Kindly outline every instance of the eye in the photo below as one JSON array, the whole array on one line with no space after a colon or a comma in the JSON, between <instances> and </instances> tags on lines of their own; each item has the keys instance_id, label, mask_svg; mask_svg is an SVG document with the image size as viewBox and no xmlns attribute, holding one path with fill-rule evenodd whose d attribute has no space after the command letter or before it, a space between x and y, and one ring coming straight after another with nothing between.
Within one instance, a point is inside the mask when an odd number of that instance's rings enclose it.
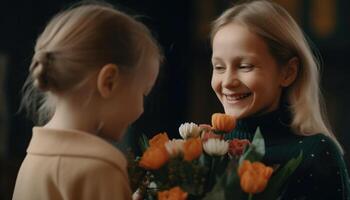
<instances>
[{"instance_id":1,"label":"eye","mask_svg":"<svg viewBox=\"0 0 350 200\"><path fill-rule=\"evenodd\" d=\"M213 70L217 72L224 72L226 68L224 65L218 64L213 64Z\"/></svg>"},{"instance_id":2,"label":"eye","mask_svg":"<svg viewBox=\"0 0 350 200\"><path fill-rule=\"evenodd\" d=\"M239 65L239 69L243 69L241 70L248 72L253 70L254 66L254 65L246 63L243 63Z\"/></svg>"}]
</instances>

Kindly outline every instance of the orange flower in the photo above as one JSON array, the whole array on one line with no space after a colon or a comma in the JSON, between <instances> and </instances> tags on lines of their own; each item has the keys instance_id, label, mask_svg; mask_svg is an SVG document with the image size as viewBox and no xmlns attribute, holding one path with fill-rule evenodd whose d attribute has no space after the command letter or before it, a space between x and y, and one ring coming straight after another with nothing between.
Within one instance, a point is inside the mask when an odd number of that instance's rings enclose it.
<instances>
[{"instance_id":1,"label":"orange flower","mask_svg":"<svg viewBox=\"0 0 350 200\"><path fill-rule=\"evenodd\" d=\"M212 124L213 128L219 131L230 132L233 130L236 124L236 121L234 117L232 116L220 113L214 113L212 116Z\"/></svg>"},{"instance_id":2,"label":"orange flower","mask_svg":"<svg viewBox=\"0 0 350 200\"><path fill-rule=\"evenodd\" d=\"M238 174L240 178L242 176L244 172L252 170L251 168L252 168L251 162L248 160L244 160L241 165L240 165L238 169Z\"/></svg>"},{"instance_id":3,"label":"orange flower","mask_svg":"<svg viewBox=\"0 0 350 200\"><path fill-rule=\"evenodd\" d=\"M164 148L153 146L151 146L144 152L139 163L140 166L146 169L154 169L152 170L158 169L161 167L168 161L169 157L165 147Z\"/></svg>"},{"instance_id":4,"label":"orange flower","mask_svg":"<svg viewBox=\"0 0 350 200\"><path fill-rule=\"evenodd\" d=\"M188 193L182 191L180 187L175 187L167 191L158 192L158 200L183 200L187 199Z\"/></svg>"},{"instance_id":5,"label":"orange flower","mask_svg":"<svg viewBox=\"0 0 350 200\"><path fill-rule=\"evenodd\" d=\"M163 148L165 143L169 141L169 139L167 134L166 132L164 133L160 133L156 135L150 140L149 141L150 146L152 147L157 146L157 147L161 147Z\"/></svg>"},{"instance_id":6,"label":"orange flower","mask_svg":"<svg viewBox=\"0 0 350 200\"><path fill-rule=\"evenodd\" d=\"M186 140L184 144L184 160L189 161L191 161L199 157L202 153L202 144L201 139L197 138L191 138L187 140Z\"/></svg>"},{"instance_id":7,"label":"orange flower","mask_svg":"<svg viewBox=\"0 0 350 200\"><path fill-rule=\"evenodd\" d=\"M245 139L239 140L241 139L234 139L229 142L229 154L232 156L241 156L243 153L244 148L248 145L250 144L249 140Z\"/></svg>"},{"instance_id":8,"label":"orange flower","mask_svg":"<svg viewBox=\"0 0 350 200\"><path fill-rule=\"evenodd\" d=\"M266 187L269 179L270 179L271 175L272 175L273 169L270 167L265 166L264 164L260 162L256 162L252 163L248 160L244 160L240 167L238 169L238 174L240 178L240 183L241 187L244 192L253 194L262 192Z\"/></svg>"}]
</instances>

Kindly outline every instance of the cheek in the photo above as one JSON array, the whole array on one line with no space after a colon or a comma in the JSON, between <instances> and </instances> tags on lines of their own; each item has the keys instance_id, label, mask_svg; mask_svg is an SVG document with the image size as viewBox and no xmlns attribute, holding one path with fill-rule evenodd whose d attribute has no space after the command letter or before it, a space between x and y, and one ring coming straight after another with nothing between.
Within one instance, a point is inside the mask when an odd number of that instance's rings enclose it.
<instances>
[{"instance_id":1,"label":"cheek","mask_svg":"<svg viewBox=\"0 0 350 200\"><path fill-rule=\"evenodd\" d=\"M272 102L280 98L281 90L281 88L275 83L277 82L270 81L268 82L257 84L254 85L254 91L256 98L257 101L260 102Z\"/></svg>"},{"instance_id":2,"label":"cheek","mask_svg":"<svg viewBox=\"0 0 350 200\"><path fill-rule=\"evenodd\" d=\"M268 90L271 85L271 81L272 83L271 77L257 73L252 72L252 73L243 74L240 79L243 84L251 90L251 92L256 93L262 93L269 92Z\"/></svg>"},{"instance_id":3,"label":"cheek","mask_svg":"<svg viewBox=\"0 0 350 200\"><path fill-rule=\"evenodd\" d=\"M134 117L136 118L135 120L140 117L140 116L144 111L144 99L143 94L140 90L138 96L134 98L134 105L133 105L135 110Z\"/></svg>"},{"instance_id":4,"label":"cheek","mask_svg":"<svg viewBox=\"0 0 350 200\"><path fill-rule=\"evenodd\" d=\"M265 83L261 81L255 77L250 75L245 75L247 76L241 76L240 80L241 84L248 88L250 91L251 92L255 93L259 91L260 89L261 91L262 85Z\"/></svg>"},{"instance_id":5,"label":"cheek","mask_svg":"<svg viewBox=\"0 0 350 200\"><path fill-rule=\"evenodd\" d=\"M212 75L211 84L212 89L217 93L218 91L219 93L220 86L220 82L217 76L216 75Z\"/></svg>"},{"instance_id":6,"label":"cheek","mask_svg":"<svg viewBox=\"0 0 350 200\"><path fill-rule=\"evenodd\" d=\"M144 112L144 100L142 96L139 101L137 106L138 110L137 109L138 117Z\"/></svg>"}]
</instances>

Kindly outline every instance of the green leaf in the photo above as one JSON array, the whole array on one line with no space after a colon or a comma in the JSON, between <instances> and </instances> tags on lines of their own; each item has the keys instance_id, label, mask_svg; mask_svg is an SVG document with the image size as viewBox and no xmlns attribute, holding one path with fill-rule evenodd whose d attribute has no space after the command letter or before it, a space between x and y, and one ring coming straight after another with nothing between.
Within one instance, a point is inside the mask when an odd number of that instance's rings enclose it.
<instances>
[{"instance_id":1,"label":"green leaf","mask_svg":"<svg viewBox=\"0 0 350 200\"><path fill-rule=\"evenodd\" d=\"M220 156L219 161L220 162L217 162L215 167L216 177L217 178L221 177L225 172L225 171L227 168L228 164L230 160L227 154L223 156Z\"/></svg>"},{"instance_id":2,"label":"green leaf","mask_svg":"<svg viewBox=\"0 0 350 200\"><path fill-rule=\"evenodd\" d=\"M241 190L240 185L240 181L237 172L237 165L238 163L231 160L228 164L224 174L220 177L218 179L212 190L208 193L206 195L204 199L205 200L238 200L247 199L246 197L247 195Z\"/></svg>"},{"instance_id":3,"label":"green leaf","mask_svg":"<svg viewBox=\"0 0 350 200\"><path fill-rule=\"evenodd\" d=\"M199 158L199 163L203 166L209 166L211 161L211 157L205 153L202 153L200 157Z\"/></svg>"},{"instance_id":4,"label":"green leaf","mask_svg":"<svg viewBox=\"0 0 350 200\"><path fill-rule=\"evenodd\" d=\"M203 199L204 200L225 200L225 185L227 177L228 176L223 175L218 181L211 191L207 193Z\"/></svg>"},{"instance_id":5,"label":"green leaf","mask_svg":"<svg viewBox=\"0 0 350 200\"><path fill-rule=\"evenodd\" d=\"M287 184L285 184L287 180L297 168L300 164L303 159L303 152L301 151L298 156L298 157L292 159L288 161L289 162L285 165L275 173L269 181L268 185L264 192L262 194L258 195L260 200L261 199L277 199L280 194L282 190L286 185Z\"/></svg>"},{"instance_id":6,"label":"green leaf","mask_svg":"<svg viewBox=\"0 0 350 200\"><path fill-rule=\"evenodd\" d=\"M265 154L265 144L264 139L261 132L259 127L258 127L255 133L252 143L255 147L256 145L256 151L263 155Z\"/></svg>"},{"instance_id":7,"label":"green leaf","mask_svg":"<svg viewBox=\"0 0 350 200\"><path fill-rule=\"evenodd\" d=\"M233 162L230 162L227 168L226 173L224 176L227 176L225 188L225 198L228 200L235 200L248 199L245 197L246 195L241 189L240 184L240 180L237 171L237 167L238 169L237 163Z\"/></svg>"},{"instance_id":8,"label":"green leaf","mask_svg":"<svg viewBox=\"0 0 350 200\"><path fill-rule=\"evenodd\" d=\"M149 141L146 135L142 134L139 140L139 144L142 152L145 152L146 150L149 146Z\"/></svg>"},{"instance_id":9,"label":"green leaf","mask_svg":"<svg viewBox=\"0 0 350 200\"><path fill-rule=\"evenodd\" d=\"M245 150L243 154L240 158L239 160L239 164L240 164L244 161L242 160L248 160L252 162L260 161L263 157L265 153L265 144L264 139L262 135L259 126L256 131L252 142L249 146L248 149Z\"/></svg>"}]
</instances>

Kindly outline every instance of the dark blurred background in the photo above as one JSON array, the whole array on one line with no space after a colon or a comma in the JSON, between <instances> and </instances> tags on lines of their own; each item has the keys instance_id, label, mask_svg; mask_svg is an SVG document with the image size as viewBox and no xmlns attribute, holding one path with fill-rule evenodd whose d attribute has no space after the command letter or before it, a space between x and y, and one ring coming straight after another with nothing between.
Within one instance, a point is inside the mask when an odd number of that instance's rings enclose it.
<instances>
[{"instance_id":1,"label":"dark blurred background","mask_svg":"<svg viewBox=\"0 0 350 200\"><path fill-rule=\"evenodd\" d=\"M143 134L151 136L161 131L167 131L171 137L177 137L177 130L179 125L184 122L189 121L200 123L209 123L212 112L223 111L210 86L211 71L209 38L210 22L235 1L221 0L148 0L111 0L108 1L127 13L135 15L151 29L163 48L166 60L162 68L159 80L146 103L145 114L129 128L130 135ZM0 0L0 199L11 199L17 171L25 155L26 148L30 139L33 123L22 113L17 113L21 97L20 91L28 72L28 67L31 59L36 38L50 18L56 13L78 1L66 0L16 0L8 1ZM350 136L348 132L350 105L350 86L347 81L350 74L349 58L350 52L350 0L275 0L288 10L311 39L323 58L322 79L322 92L324 93L329 117L335 131L346 152L345 157L349 164ZM128 142L132 141L127 137Z\"/></svg>"}]
</instances>

